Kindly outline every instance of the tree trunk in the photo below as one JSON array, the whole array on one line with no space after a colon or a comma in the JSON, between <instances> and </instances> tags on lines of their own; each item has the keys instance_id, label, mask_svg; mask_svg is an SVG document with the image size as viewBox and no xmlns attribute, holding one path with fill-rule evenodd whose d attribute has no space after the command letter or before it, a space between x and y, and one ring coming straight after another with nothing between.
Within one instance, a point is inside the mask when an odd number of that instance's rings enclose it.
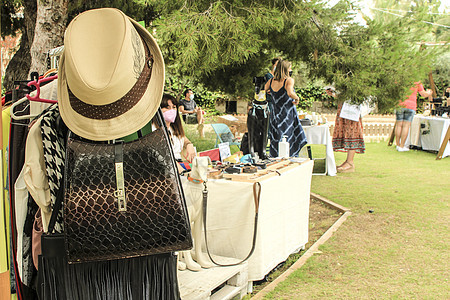
<instances>
[{"instance_id":1,"label":"tree trunk","mask_svg":"<svg viewBox=\"0 0 450 300\"><path fill-rule=\"evenodd\" d=\"M36 25L33 43L30 50L31 54L31 62L30 71L36 71L42 74L47 70L47 52L56 47L63 45L63 39L65 30L67 25L68 11L68 0L38 0Z\"/></svg>"},{"instance_id":2,"label":"tree trunk","mask_svg":"<svg viewBox=\"0 0 450 300\"><path fill-rule=\"evenodd\" d=\"M6 90L10 90L14 88L14 80L24 80L28 79L31 62L30 48L34 37L34 31L36 24L37 5L37 1L23 1L25 26L22 30L22 35L18 51L16 52L6 68L3 85Z\"/></svg>"}]
</instances>

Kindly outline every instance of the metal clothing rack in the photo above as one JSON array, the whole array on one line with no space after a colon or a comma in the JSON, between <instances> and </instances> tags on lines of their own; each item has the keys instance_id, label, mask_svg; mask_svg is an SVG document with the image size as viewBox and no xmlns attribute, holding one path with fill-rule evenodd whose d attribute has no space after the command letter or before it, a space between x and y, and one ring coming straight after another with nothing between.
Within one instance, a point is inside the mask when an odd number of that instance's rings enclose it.
<instances>
[{"instance_id":1,"label":"metal clothing rack","mask_svg":"<svg viewBox=\"0 0 450 300\"><path fill-rule=\"evenodd\" d=\"M58 69L59 65L59 59L62 54L64 50L64 46L60 46L60 47L55 48L48 51L47 55L47 59L48 69Z\"/></svg>"}]
</instances>

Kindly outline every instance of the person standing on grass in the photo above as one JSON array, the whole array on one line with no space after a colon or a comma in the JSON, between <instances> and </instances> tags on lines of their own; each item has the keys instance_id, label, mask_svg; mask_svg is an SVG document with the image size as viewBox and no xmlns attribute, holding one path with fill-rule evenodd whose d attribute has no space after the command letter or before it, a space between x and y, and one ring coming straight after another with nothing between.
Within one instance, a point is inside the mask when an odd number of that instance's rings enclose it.
<instances>
[{"instance_id":1,"label":"person standing on grass","mask_svg":"<svg viewBox=\"0 0 450 300\"><path fill-rule=\"evenodd\" d=\"M415 114L417 106L417 92L423 97L428 97L430 102L432 99L432 89L424 90L423 84L419 82L415 82L414 87L409 88L412 92L407 99L399 103L400 108L396 109L396 118L395 131L396 147L397 151L402 152L409 151L409 148L405 147L405 144L413 118Z\"/></svg>"},{"instance_id":2,"label":"person standing on grass","mask_svg":"<svg viewBox=\"0 0 450 300\"><path fill-rule=\"evenodd\" d=\"M337 166L337 173L347 173L355 171L354 157L356 153L365 153L365 145L363 135L363 127L361 117L358 122L339 117L342 109L343 103L339 103L338 107L333 134L332 143L334 151L347 152L347 158L341 165ZM335 99L336 95L334 88L328 88L326 91L327 94Z\"/></svg>"},{"instance_id":3,"label":"person standing on grass","mask_svg":"<svg viewBox=\"0 0 450 300\"><path fill-rule=\"evenodd\" d=\"M294 86L295 80L289 75L292 70L290 61L280 59L276 67L274 74L274 78L270 79L265 85L266 95L269 90L273 100L273 111L271 111L269 116L270 120L269 124L270 154L273 157L278 157L278 146L283 136L287 136L290 148L289 157L296 157L303 146L307 145L307 139L299 119L296 107L299 102L299 96L295 93Z\"/></svg>"}]
</instances>

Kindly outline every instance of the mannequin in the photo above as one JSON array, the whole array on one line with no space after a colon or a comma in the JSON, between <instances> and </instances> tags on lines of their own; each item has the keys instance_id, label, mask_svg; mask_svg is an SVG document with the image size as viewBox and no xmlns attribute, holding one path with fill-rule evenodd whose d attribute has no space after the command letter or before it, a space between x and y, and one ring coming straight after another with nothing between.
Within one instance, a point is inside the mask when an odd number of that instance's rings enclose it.
<instances>
[{"instance_id":1,"label":"mannequin","mask_svg":"<svg viewBox=\"0 0 450 300\"><path fill-rule=\"evenodd\" d=\"M182 270L186 267L188 269L192 271L199 271L203 268L209 268L214 266L202 251L203 239L203 208L202 204L203 200L203 191L204 187L203 183L207 180L207 169L209 164L211 164L211 159L207 156L202 157L194 157L190 174L188 176L188 180L184 186L183 186L185 194L189 217L191 224L193 240L194 240L194 248L195 262L190 251L181 251L180 256L184 257L185 266L181 263L179 263L178 268Z\"/></svg>"},{"instance_id":2,"label":"mannequin","mask_svg":"<svg viewBox=\"0 0 450 300\"><path fill-rule=\"evenodd\" d=\"M254 158L256 153L259 158L263 159L267 158L266 149L268 138L269 114L268 104L267 101L260 101L254 100L252 108L249 110L247 119L248 137L249 152Z\"/></svg>"}]
</instances>

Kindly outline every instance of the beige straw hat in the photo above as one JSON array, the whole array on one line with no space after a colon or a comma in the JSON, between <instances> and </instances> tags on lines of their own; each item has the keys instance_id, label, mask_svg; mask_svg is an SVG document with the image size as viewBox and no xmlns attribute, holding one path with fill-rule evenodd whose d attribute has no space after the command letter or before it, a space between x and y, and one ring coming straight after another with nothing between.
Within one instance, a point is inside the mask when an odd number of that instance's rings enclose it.
<instances>
[{"instance_id":1,"label":"beige straw hat","mask_svg":"<svg viewBox=\"0 0 450 300\"><path fill-rule=\"evenodd\" d=\"M84 12L73 19L67 28L64 40L64 52L61 57L58 81L58 101L61 117L70 130L84 138L97 141L117 139L137 131L148 123L156 113L162 97L164 84L164 63L161 52L155 40L146 29L117 9L111 8L103 8Z\"/></svg>"}]
</instances>

